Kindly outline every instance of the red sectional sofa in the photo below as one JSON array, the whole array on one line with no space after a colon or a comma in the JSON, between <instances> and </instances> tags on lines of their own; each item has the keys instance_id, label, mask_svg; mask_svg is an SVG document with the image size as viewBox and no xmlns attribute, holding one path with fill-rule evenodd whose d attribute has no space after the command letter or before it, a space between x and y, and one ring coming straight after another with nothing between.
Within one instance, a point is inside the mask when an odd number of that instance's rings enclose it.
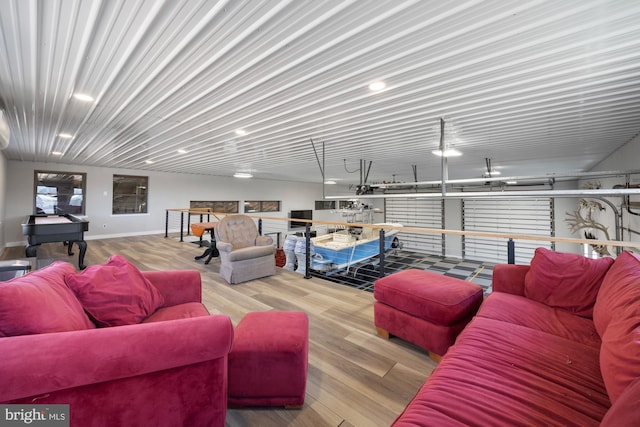
<instances>
[{"instance_id":1,"label":"red sectional sofa","mask_svg":"<svg viewBox=\"0 0 640 427\"><path fill-rule=\"evenodd\" d=\"M640 426L640 257L626 250L614 260L609 258L594 260L573 254L558 253L538 248L530 265L496 265L493 277L493 291L424 384L393 425L397 427L412 426L633 426Z\"/></svg>"},{"instance_id":2,"label":"red sectional sofa","mask_svg":"<svg viewBox=\"0 0 640 427\"><path fill-rule=\"evenodd\" d=\"M141 272L122 257L115 255L104 265L92 266L78 274L71 264L60 261L24 276L0 284L0 402L4 404L69 404L71 426L224 426L227 406L227 362L234 332L228 316L210 314L201 302L201 281L199 272L194 270Z\"/></svg>"}]
</instances>

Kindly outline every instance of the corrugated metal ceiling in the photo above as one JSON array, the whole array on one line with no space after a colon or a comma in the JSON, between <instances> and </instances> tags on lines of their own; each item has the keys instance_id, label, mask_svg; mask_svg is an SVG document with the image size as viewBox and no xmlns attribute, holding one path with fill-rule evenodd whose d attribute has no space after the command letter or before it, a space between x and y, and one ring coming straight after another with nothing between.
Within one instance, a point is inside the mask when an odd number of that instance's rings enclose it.
<instances>
[{"instance_id":1,"label":"corrugated metal ceiling","mask_svg":"<svg viewBox=\"0 0 640 427\"><path fill-rule=\"evenodd\" d=\"M252 172L257 178L322 181L310 139L325 143L326 177L357 184L359 160L373 161L368 181L413 181L413 165L420 181L440 178L440 159L430 152L438 147L440 118L447 120L447 140L464 154L449 160L449 178L474 178L486 172L485 157L504 175L532 175L586 171L640 132L640 1L316 1L0 0L0 100L7 114L12 136L5 154L9 159L228 176L239 170ZM387 89L372 93L367 86L376 79L386 81ZM76 92L94 96L95 102L82 102L71 96Z\"/></svg>"}]
</instances>

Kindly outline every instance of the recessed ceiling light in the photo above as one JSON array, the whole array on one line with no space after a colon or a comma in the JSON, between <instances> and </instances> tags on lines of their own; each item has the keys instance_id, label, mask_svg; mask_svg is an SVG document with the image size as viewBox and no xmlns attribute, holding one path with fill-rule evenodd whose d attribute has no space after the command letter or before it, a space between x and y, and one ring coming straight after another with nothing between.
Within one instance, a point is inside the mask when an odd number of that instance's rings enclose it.
<instances>
[{"instance_id":1,"label":"recessed ceiling light","mask_svg":"<svg viewBox=\"0 0 640 427\"><path fill-rule=\"evenodd\" d=\"M63 152L57 151L52 151L51 154L55 156L62 156L63 154Z\"/></svg>"},{"instance_id":2,"label":"recessed ceiling light","mask_svg":"<svg viewBox=\"0 0 640 427\"><path fill-rule=\"evenodd\" d=\"M506 181L506 184L511 185L516 185L517 183L517 181L509 180L511 181Z\"/></svg>"},{"instance_id":3,"label":"recessed ceiling light","mask_svg":"<svg viewBox=\"0 0 640 427\"><path fill-rule=\"evenodd\" d=\"M382 81L375 81L368 85L370 91L378 91L382 90L386 88L386 83Z\"/></svg>"},{"instance_id":4,"label":"recessed ceiling light","mask_svg":"<svg viewBox=\"0 0 640 427\"><path fill-rule=\"evenodd\" d=\"M66 133L60 133L59 132L58 137L66 139L70 139L73 138L73 135Z\"/></svg>"},{"instance_id":5,"label":"recessed ceiling light","mask_svg":"<svg viewBox=\"0 0 640 427\"><path fill-rule=\"evenodd\" d=\"M152 160L145 160L145 163L148 164L152 164L155 162Z\"/></svg>"},{"instance_id":6,"label":"recessed ceiling light","mask_svg":"<svg viewBox=\"0 0 640 427\"><path fill-rule=\"evenodd\" d=\"M336 181L334 180L328 180L324 181L324 184L331 185L335 185L336 183Z\"/></svg>"},{"instance_id":7,"label":"recessed ceiling light","mask_svg":"<svg viewBox=\"0 0 640 427\"><path fill-rule=\"evenodd\" d=\"M446 148L443 153L441 150L433 150L432 153L438 156L445 157L455 157L463 155L460 151L454 148Z\"/></svg>"},{"instance_id":8,"label":"recessed ceiling light","mask_svg":"<svg viewBox=\"0 0 640 427\"><path fill-rule=\"evenodd\" d=\"M235 132L237 135L242 136L246 135L247 133L248 132L243 129L236 129Z\"/></svg>"},{"instance_id":9,"label":"recessed ceiling light","mask_svg":"<svg viewBox=\"0 0 640 427\"><path fill-rule=\"evenodd\" d=\"M181 154L185 154L188 153L187 150L183 149L178 149L177 152Z\"/></svg>"},{"instance_id":10,"label":"recessed ceiling light","mask_svg":"<svg viewBox=\"0 0 640 427\"><path fill-rule=\"evenodd\" d=\"M75 93L74 92L73 97L81 101L86 102L93 102L94 100L94 98L89 95L80 93Z\"/></svg>"},{"instance_id":11,"label":"recessed ceiling light","mask_svg":"<svg viewBox=\"0 0 640 427\"><path fill-rule=\"evenodd\" d=\"M237 172L232 175L236 178L251 178L254 176L250 173L244 172Z\"/></svg>"}]
</instances>

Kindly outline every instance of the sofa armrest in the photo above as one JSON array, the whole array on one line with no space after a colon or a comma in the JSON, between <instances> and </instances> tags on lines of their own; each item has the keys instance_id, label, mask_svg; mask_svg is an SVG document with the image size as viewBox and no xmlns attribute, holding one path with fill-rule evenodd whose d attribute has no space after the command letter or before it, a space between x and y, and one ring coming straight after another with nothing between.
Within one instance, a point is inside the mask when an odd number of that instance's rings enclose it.
<instances>
[{"instance_id":1,"label":"sofa armrest","mask_svg":"<svg viewBox=\"0 0 640 427\"><path fill-rule=\"evenodd\" d=\"M257 246L262 246L273 245L273 238L269 236L259 236L256 238L256 242L255 242Z\"/></svg>"},{"instance_id":2,"label":"sofa armrest","mask_svg":"<svg viewBox=\"0 0 640 427\"><path fill-rule=\"evenodd\" d=\"M0 352L2 359L0 374L3 384L0 388L0 403L75 387L126 378L227 357L231 347L233 332L230 317L222 315L212 315L171 321L75 331L0 338Z\"/></svg>"},{"instance_id":3,"label":"sofa armrest","mask_svg":"<svg viewBox=\"0 0 640 427\"><path fill-rule=\"evenodd\" d=\"M528 272L530 267L529 265L508 264L496 264L493 269L492 286L492 291L497 292L502 292L524 296L524 286L526 273Z\"/></svg>"},{"instance_id":4,"label":"sofa armrest","mask_svg":"<svg viewBox=\"0 0 640 427\"><path fill-rule=\"evenodd\" d=\"M165 302L164 306L174 306L180 304L191 302L201 302L202 297L201 280L200 272L196 270L166 270L164 271L142 271L143 275L157 288L164 298Z\"/></svg>"},{"instance_id":5,"label":"sofa armrest","mask_svg":"<svg viewBox=\"0 0 640 427\"><path fill-rule=\"evenodd\" d=\"M217 240L216 243L216 247L220 252L224 252L229 253L233 250L233 245L230 243Z\"/></svg>"}]
</instances>

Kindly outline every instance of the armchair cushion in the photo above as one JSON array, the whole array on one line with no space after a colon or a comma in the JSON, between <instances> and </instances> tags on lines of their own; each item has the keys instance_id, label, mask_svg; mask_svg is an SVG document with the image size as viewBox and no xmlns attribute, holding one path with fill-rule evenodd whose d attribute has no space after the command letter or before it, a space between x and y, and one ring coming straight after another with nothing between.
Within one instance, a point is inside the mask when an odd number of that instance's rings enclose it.
<instances>
[{"instance_id":1,"label":"armchair cushion","mask_svg":"<svg viewBox=\"0 0 640 427\"><path fill-rule=\"evenodd\" d=\"M614 260L611 258L591 259L577 254L556 252L543 248L537 248L531 263L530 268L525 277L525 296L529 298L555 308L562 308L582 317L591 317L593 313L593 307L601 284L604 277Z\"/></svg>"},{"instance_id":2,"label":"armchair cushion","mask_svg":"<svg viewBox=\"0 0 640 427\"><path fill-rule=\"evenodd\" d=\"M103 327L118 326L140 323L164 304L164 299L157 289L152 285L138 269L125 258L119 255L112 255L105 264L90 266L80 273L66 275L65 282L73 290L85 309L94 319L98 325Z\"/></svg>"},{"instance_id":3,"label":"armchair cushion","mask_svg":"<svg viewBox=\"0 0 640 427\"><path fill-rule=\"evenodd\" d=\"M65 274L75 273L75 268L69 263L58 261L50 265L15 279L0 283L0 337L71 331L95 328L71 290L64 283Z\"/></svg>"},{"instance_id":4,"label":"armchair cushion","mask_svg":"<svg viewBox=\"0 0 640 427\"><path fill-rule=\"evenodd\" d=\"M256 258L264 256L272 256L275 251L273 246L255 246L251 247L247 247L240 249L232 251L229 255L229 261L239 261L243 260Z\"/></svg>"},{"instance_id":5,"label":"armchair cushion","mask_svg":"<svg viewBox=\"0 0 640 427\"><path fill-rule=\"evenodd\" d=\"M228 242L233 244L233 251L247 247L255 246L258 235L257 228L252 218L245 215L236 214L234 215L225 216L219 223L215 229L216 241Z\"/></svg>"}]
</instances>

